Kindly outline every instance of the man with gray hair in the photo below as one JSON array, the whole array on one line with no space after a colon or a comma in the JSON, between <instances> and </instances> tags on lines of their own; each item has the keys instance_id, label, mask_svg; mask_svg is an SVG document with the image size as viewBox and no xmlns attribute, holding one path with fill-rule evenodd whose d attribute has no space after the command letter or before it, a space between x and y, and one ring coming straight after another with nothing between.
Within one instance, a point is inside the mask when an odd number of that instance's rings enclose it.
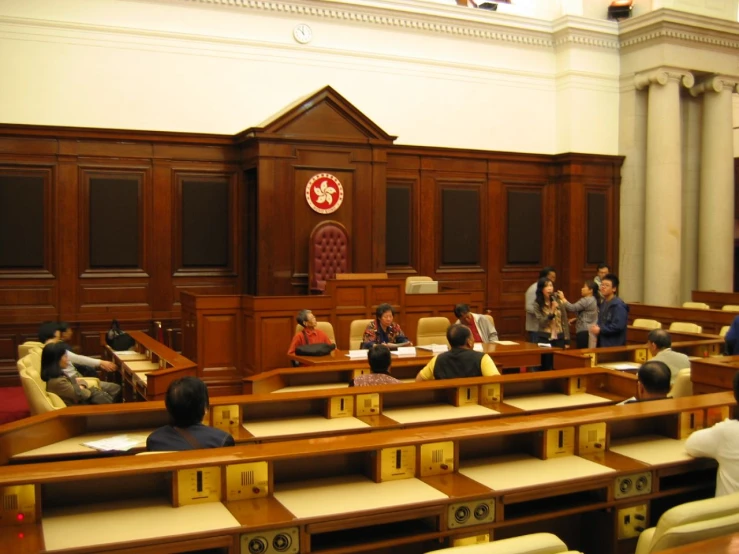
<instances>
[{"instance_id":1,"label":"man with gray hair","mask_svg":"<svg viewBox=\"0 0 739 554\"><path fill-rule=\"evenodd\" d=\"M671 350L671 338L669 333L662 329L655 329L650 332L648 336L648 347L652 357L652 361L658 361L662 362L670 369L671 375L670 384L673 384L680 370L691 367L690 361L687 355L677 352Z\"/></svg>"},{"instance_id":2,"label":"man with gray hair","mask_svg":"<svg viewBox=\"0 0 739 554\"><path fill-rule=\"evenodd\" d=\"M311 310L304 309L298 313L296 319L297 323L303 327L302 331L297 333L292 340L287 353L289 355L295 354L296 348L303 345L324 343L327 344L333 344L333 342L327 334L317 328L317 321Z\"/></svg>"}]
</instances>

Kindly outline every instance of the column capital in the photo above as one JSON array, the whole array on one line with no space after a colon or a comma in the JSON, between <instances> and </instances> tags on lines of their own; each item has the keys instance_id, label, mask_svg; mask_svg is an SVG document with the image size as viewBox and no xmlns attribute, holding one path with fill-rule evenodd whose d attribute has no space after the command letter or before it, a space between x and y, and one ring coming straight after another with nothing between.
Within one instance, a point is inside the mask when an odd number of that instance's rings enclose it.
<instances>
[{"instance_id":1,"label":"column capital","mask_svg":"<svg viewBox=\"0 0 739 554\"><path fill-rule=\"evenodd\" d=\"M637 90L641 90L653 84L665 85L672 80L678 81L687 88L691 88L695 83L695 79L691 72L682 69L667 67L663 67L640 73L635 75L634 83Z\"/></svg>"},{"instance_id":2,"label":"column capital","mask_svg":"<svg viewBox=\"0 0 739 554\"><path fill-rule=\"evenodd\" d=\"M699 96L701 94L710 92L719 93L725 90L731 93L735 92L739 92L739 76L715 75L711 75L690 88L690 94L695 97Z\"/></svg>"}]
</instances>

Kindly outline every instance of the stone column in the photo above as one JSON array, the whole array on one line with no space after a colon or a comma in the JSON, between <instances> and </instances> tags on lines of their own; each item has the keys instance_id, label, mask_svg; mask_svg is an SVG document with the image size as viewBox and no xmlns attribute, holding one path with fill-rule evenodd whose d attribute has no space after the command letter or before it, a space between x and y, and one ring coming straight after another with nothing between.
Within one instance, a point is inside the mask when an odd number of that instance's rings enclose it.
<instances>
[{"instance_id":1,"label":"stone column","mask_svg":"<svg viewBox=\"0 0 739 554\"><path fill-rule=\"evenodd\" d=\"M665 306L680 306L680 301L682 164L680 116L680 84L691 88L695 82L691 73L672 68L662 68L635 76L636 89L648 88L646 187L645 202L644 303Z\"/></svg>"},{"instance_id":2,"label":"stone column","mask_svg":"<svg viewBox=\"0 0 739 554\"><path fill-rule=\"evenodd\" d=\"M702 139L699 202L698 239L698 289L733 292L734 246L734 176L732 110L732 93L739 88L739 77L712 76L690 89L694 96L703 95Z\"/></svg>"},{"instance_id":3,"label":"stone column","mask_svg":"<svg viewBox=\"0 0 739 554\"><path fill-rule=\"evenodd\" d=\"M681 296L681 302L691 301L691 291L697 289L698 269L698 215L700 180L701 150L701 100L693 97L683 97L681 108L683 113L682 148L683 146L682 220Z\"/></svg>"}]
</instances>

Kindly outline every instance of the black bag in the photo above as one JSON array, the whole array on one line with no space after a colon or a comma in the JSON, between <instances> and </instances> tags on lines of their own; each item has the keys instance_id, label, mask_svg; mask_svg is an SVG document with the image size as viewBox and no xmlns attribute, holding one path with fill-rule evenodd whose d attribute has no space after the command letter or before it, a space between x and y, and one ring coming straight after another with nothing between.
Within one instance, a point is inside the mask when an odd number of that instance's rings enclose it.
<instances>
[{"instance_id":1,"label":"black bag","mask_svg":"<svg viewBox=\"0 0 739 554\"><path fill-rule=\"evenodd\" d=\"M122 331L117 320L113 320L111 326L106 335L106 343L115 351L127 351L135 345L135 340L129 335L126 332Z\"/></svg>"},{"instance_id":2,"label":"black bag","mask_svg":"<svg viewBox=\"0 0 739 554\"><path fill-rule=\"evenodd\" d=\"M308 339L306 333L303 332L306 343L297 347L295 351L296 355L301 356L324 356L329 354L336 348L336 344L317 343L319 344L308 344Z\"/></svg>"}]
</instances>

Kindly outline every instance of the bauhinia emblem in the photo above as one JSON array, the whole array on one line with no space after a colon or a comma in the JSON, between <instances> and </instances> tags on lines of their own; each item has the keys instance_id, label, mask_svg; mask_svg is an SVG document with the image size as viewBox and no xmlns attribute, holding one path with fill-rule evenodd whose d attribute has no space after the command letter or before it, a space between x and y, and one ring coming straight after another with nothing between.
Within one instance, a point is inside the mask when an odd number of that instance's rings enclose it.
<instances>
[{"instance_id":1,"label":"bauhinia emblem","mask_svg":"<svg viewBox=\"0 0 739 554\"><path fill-rule=\"evenodd\" d=\"M343 201L344 194L343 187L337 177L327 173L320 173L313 176L306 185L305 194L307 202L312 209L317 212L323 214L329 214L337 211Z\"/></svg>"}]
</instances>

